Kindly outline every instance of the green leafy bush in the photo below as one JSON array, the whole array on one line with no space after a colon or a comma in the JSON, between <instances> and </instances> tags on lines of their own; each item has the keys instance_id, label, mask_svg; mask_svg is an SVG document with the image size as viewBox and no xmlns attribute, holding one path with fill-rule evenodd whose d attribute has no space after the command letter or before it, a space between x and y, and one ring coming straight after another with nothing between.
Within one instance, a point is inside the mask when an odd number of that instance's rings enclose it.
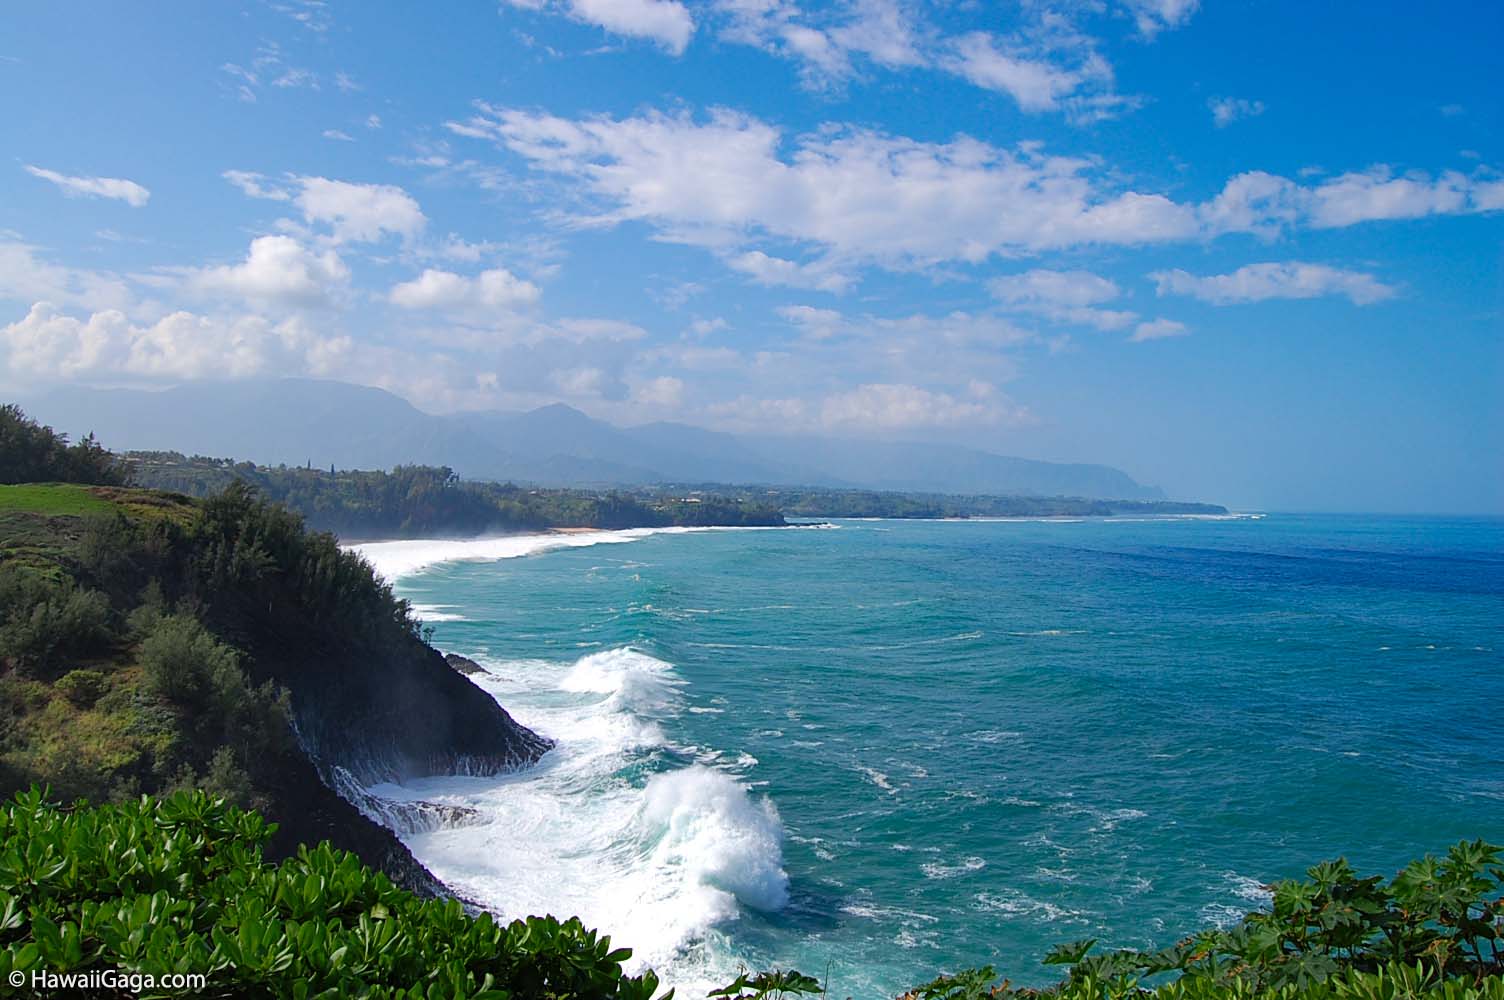
<instances>
[{"instance_id":1,"label":"green leafy bush","mask_svg":"<svg viewBox=\"0 0 1504 1000\"><path fill-rule=\"evenodd\" d=\"M148 691L190 709L205 709L214 701L224 699L245 685L235 651L219 643L197 620L184 614L159 617L141 643L139 657Z\"/></svg>"},{"instance_id":2,"label":"green leafy bush","mask_svg":"<svg viewBox=\"0 0 1504 1000\"><path fill-rule=\"evenodd\" d=\"M7 661L31 675L46 675L68 657L95 653L107 647L112 640L112 614L108 600L99 592L78 587L71 579L60 580L12 563L0 565L0 661Z\"/></svg>"},{"instance_id":3,"label":"green leafy bush","mask_svg":"<svg viewBox=\"0 0 1504 1000\"><path fill-rule=\"evenodd\" d=\"M92 707L104 693L107 687L106 677L101 671L90 669L75 669L62 676L55 684L56 689L75 705L82 708Z\"/></svg>"},{"instance_id":4,"label":"green leafy bush","mask_svg":"<svg viewBox=\"0 0 1504 1000\"><path fill-rule=\"evenodd\" d=\"M1070 983L1091 986L1095 995L1108 995L1113 983L1173 974L1185 990L1202 983L1213 989L1247 988L1256 992L1309 987L1341 975L1412 969L1431 983L1454 976L1475 982L1504 974L1504 870L1498 867L1503 849L1480 840L1455 844L1443 859L1430 856L1412 863L1387 883L1379 876L1360 878L1343 858L1309 868L1306 880L1286 880L1274 884L1271 909L1251 913L1235 928L1203 932L1158 952L1121 951L1091 956L1092 940L1056 948L1045 962L1070 966Z\"/></svg>"},{"instance_id":5,"label":"green leafy bush","mask_svg":"<svg viewBox=\"0 0 1504 1000\"><path fill-rule=\"evenodd\" d=\"M624 976L621 965L631 954L573 920L534 918L502 925L487 915L469 916L457 901L421 900L363 866L354 855L319 845L275 866L263 862L261 851L271 831L263 819L201 792L95 808L58 809L34 791L17 795L0 813L0 984L14 971L72 972L108 968L162 975L181 972L208 975L207 996L454 998L650 999L659 991L656 976Z\"/></svg>"}]
</instances>

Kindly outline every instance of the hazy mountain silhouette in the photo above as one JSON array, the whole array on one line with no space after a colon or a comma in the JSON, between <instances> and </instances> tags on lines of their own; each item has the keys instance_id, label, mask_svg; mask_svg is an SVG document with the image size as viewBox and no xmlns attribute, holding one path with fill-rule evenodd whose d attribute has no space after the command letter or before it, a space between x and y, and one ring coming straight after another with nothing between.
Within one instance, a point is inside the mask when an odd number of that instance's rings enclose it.
<instances>
[{"instance_id":1,"label":"hazy mountain silhouette","mask_svg":"<svg viewBox=\"0 0 1504 1000\"><path fill-rule=\"evenodd\" d=\"M731 434L668 422L618 428L560 403L525 412L489 411L440 416L427 414L385 390L331 381L288 379L188 383L162 392L60 386L19 400L34 418L78 437L91 431L116 450L159 449L276 464L379 468L403 464L448 465L464 477L557 485L637 485L664 482L802 485L962 493L1061 495L1114 499L1160 499L1164 494L1109 466L1055 463L1007 457L960 446L781 435Z\"/></svg>"}]
</instances>

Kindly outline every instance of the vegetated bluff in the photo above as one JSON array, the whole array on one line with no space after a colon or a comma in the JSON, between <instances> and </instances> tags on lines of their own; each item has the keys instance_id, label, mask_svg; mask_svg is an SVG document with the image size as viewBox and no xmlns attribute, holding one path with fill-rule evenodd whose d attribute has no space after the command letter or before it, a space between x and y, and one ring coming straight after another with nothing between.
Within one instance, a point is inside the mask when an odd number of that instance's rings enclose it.
<instances>
[{"instance_id":1,"label":"vegetated bluff","mask_svg":"<svg viewBox=\"0 0 1504 1000\"><path fill-rule=\"evenodd\" d=\"M306 532L298 517L236 484L205 500L120 486L123 470L91 441L71 446L12 407L0 407L0 561L0 792L45 783L58 796L113 800L189 787L205 787L257 808L280 825L273 853L328 839L410 887L432 892L438 887L395 836L331 790L336 788L393 825L432 821L420 806L401 810L362 795L360 785L438 773L491 773L532 763L551 743L519 724L423 641L417 619L361 559L340 549L332 535Z\"/></svg>"}]
</instances>

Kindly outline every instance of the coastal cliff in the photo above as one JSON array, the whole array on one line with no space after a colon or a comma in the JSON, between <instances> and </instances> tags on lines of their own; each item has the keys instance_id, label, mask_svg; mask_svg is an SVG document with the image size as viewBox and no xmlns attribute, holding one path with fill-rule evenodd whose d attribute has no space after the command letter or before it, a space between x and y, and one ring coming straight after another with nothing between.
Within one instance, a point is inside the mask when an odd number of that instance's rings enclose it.
<instances>
[{"instance_id":1,"label":"coastal cliff","mask_svg":"<svg viewBox=\"0 0 1504 1000\"><path fill-rule=\"evenodd\" d=\"M427 644L408 609L358 556L340 550L333 536L306 532L296 516L237 487L205 500L110 485L25 484L0 488L0 766L0 795L40 785L56 799L120 800L198 786L256 808L279 826L267 847L271 858L292 855L300 844L329 840L416 892L438 895L444 889L409 853L396 834L464 820L463 811L424 802L388 802L366 790L372 784L440 774L488 774L531 765L552 745L521 725Z\"/></svg>"}]
</instances>

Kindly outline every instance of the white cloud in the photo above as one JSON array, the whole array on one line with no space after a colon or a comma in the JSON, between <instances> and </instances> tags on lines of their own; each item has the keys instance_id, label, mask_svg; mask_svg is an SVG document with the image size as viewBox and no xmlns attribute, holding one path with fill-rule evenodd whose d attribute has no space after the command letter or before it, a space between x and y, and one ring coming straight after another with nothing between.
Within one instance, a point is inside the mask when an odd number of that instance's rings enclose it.
<instances>
[{"instance_id":1,"label":"white cloud","mask_svg":"<svg viewBox=\"0 0 1504 1000\"><path fill-rule=\"evenodd\" d=\"M866 383L813 398L761 398L746 395L707 408L714 422L735 427L779 427L790 430L817 430L839 433L871 434L963 427L969 428L1027 424L1033 419L1027 410L1012 402L987 381L973 380L960 391L932 389L905 383Z\"/></svg>"},{"instance_id":2,"label":"white cloud","mask_svg":"<svg viewBox=\"0 0 1504 1000\"><path fill-rule=\"evenodd\" d=\"M997 393L991 383L972 381L964 394L934 391L917 386L900 384L866 384L849 391L828 396L821 405L821 421L827 428L901 430L923 428L990 425L1017 421L1024 413Z\"/></svg>"},{"instance_id":3,"label":"white cloud","mask_svg":"<svg viewBox=\"0 0 1504 1000\"><path fill-rule=\"evenodd\" d=\"M863 53L880 65L890 68L917 67L928 62L921 51L921 41L909 11L894 0L851 0L852 19L829 30L829 37L843 49Z\"/></svg>"},{"instance_id":4,"label":"white cloud","mask_svg":"<svg viewBox=\"0 0 1504 1000\"><path fill-rule=\"evenodd\" d=\"M1453 214L1477 208L1469 204L1474 182L1458 172L1445 172L1433 178L1419 172L1396 177L1388 167L1376 167L1364 172L1347 173L1317 186L1312 193L1311 224L1319 228L1346 226L1370 220L1416 218L1434 214Z\"/></svg>"},{"instance_id":5,"label":"white cloud","mask_svg":"<svg viewBox=\"0 0 1504 1000\"><path fill-rule=\"evenodd\" d=\"M1208 106L1212 113L1214 124L1220 129L1240 119L1255 117L1264 113L1265 107L1262 101L1238 98L1214 98L1208 101Z\"/></svg>"},{"instance_id":6,"label":"white cloud","mask_svg":"<svg viewBox=\"0 0 1504 1000\"><path fill-rule=\"evenodd\" d=\"M43 259L38 247L0 235L0 299L29 303L44 301L96 310L109 309L127 310L133 306L134 298L128 285L119 277L110 273L64 267Z\"/></svg>"},{"instance_id":7,"label":"white cloud","mask_svg":"<svg viewBox=\"0 0 1504 1000\"><path fill-rule=\"evenodd\" d=\"M1202 204L1198 211L1203 226L1210 235L1232 232L1249 232L1270 239L1302 220L1306 198L1303 188L1286 178L1260 171L1252 171L1232 177L1211 201Z\"/></svg>"},{"instance_id":8,"label":"white cloud","mask_svg":"<svg viewBox=\"0 0 1504 1000\"><path fill-rule=\"evenodd\" d=\"M1118 298L1122 292L1114 282L1086 271L1062 271L1035 269L1026 272L998 277L988 283L988 288L996 299L1011 309L1043 316L1058 322L1087 325L1106 330L1121 329L1131 324L1137 317L1133 312L1096 308L1102 304Z\"/></svg>"},{"instance_id":9,"label":"white cloud","mask_svg":"<svg viewBox=\"0 0 1504 1000\"><path fill-rule=\"evenodd\" d=\"M703 338L711 334L730 328L728 323L722 316L712 318L697 318L689 325L689 332L699 338Z\"/></svg>"},{"instance_id":10,"label":"white cloud","mask_svg":"<svg viewBox=\"0 0 1504 1000\"><path fill-rule=\"evenodd\" d=\"M828 339L842 332L847 326L845 316L836 310L818 308L806 305L783 306L775 310L777 314L790 323L800 327L804 336L814 340L823 340Z\"/></svg>"},{"instance_id":11,"label":"white cloud","mask_svg":"<svg viewBox=\"0 0 1504 1000\"><path fill-rule=\"evenodd\" d=\"M612 341L621 342L642 340L647 336L647 331L637 325L618 320L594 318L566 318L554 322L540 329L560 338L578 343L594 341Z\"/></svg>"},{"instance_id":12,"label":"white cloud","mask_svg":"<svg viewBox=\"0 0 1504 1000\"><path fill-rule=\"evenodd\" d=\"M571 397L588 397L600 395L607 381L606 373L599 367L584 367L556 370L550 374L550 381L562 392Z\"/></svg>"},{"instance_id":13,"label":"white cloud","mask_svg":"<svg viewBox=\"0 0 1504 1000\"><path fill-rule=\"evenodd\" d=\"M410 241L422 233L427 221L417 201L399 187L392 185L351 182L316 176L288 175L283 181L274 181L257 172L230 170L220 175L251 198L295 202L307 223L329 225L334 242L376 242L391 234Z\"/></svg>"},{"instance_id":14,"label":"white cloud","mask_svg":"<svg viewBox=\"0 0 1504 1000\"><path fill-rule=\"evenodd\" d=\"M1189 329L1182 323L1169 319L1162 318L1139 323L1129 340L1133 342L1139 342L1184 336L1190 333Z\"/></svg>"},{"instance_id":15,"label":"white cloud","mask_svg":"<svg viewBox=\"0 0 1504 1000\"><path fill-rule=\"evenodd\" d=\"M1088 70L1068 71L1043 58L1030 58L1015 48L999 45L999 40L983 32L974 32L958 39L954 42L956 57L950 64L953 71L980 87L1007 93L1027 112L1053 111L1059 108L1061 99L1072 94L1086 82L1089 72L1102 73L1106 64L1091 63Z\"/></svg>"},{"instance_id":16,"label":"white cloud","mask_svg":"<svg viewBox=\"0 0 1504 1000\"><path fill-rule=\"evenodd\" d=\"M1186 295L1216 304L1242 303L1276 299L1307 299L1330 295L1343 295L1358 305L1368 305L1393 297L1397 290L1366 273L1339 269L1324 265L1298 262L1270 262L1244 266L1229 274L1196 276L1179 269L1152 273L1149 277L1156 282L1159 295Z\"/></svg>"},{"instance_id":17,"label":"white cloud","mask_svg":"<svg viewBox=\"0 0 1504 1000\"><path fill-rule=\"evenodd\" d=\"M285 89L306 88L316 90L320 89L317 75L312 71L301 68L288 68L281 73L272 80L272 86Z\"/></svg>"},{"instance_id":18,"label":"white cloud","mask_svg":"<svg viewBox=\"0 0 1504 1000\"><path fill-rule=\"evenodd\" d=\"M1125 0L1124 5L1134 18L1138 30L1144 37L1152 39L1161 31L1180 27L1187 23L1199 8L1200 0Z\"/></svg>"},{"instance_id":19,"label":"white cloud","mask_svg":"<svg viewBox=\"0 0 1504 1000\"><path fill-rule=\"evenodd\" d=\"M782 286L840 293L848 289L852 283L852 277L832 270L828 264L821 262L803 264L757 251L750 251L727 259L727 264L736 270L748 275L760 284L768 286Z\"/></svg>"},{"instance_id":20,"label":"white cloud","mask_svg":"<svg viewBox=\"0 0 1504 1000\"><path fill-rule=\"evenodd\" d=\"M255 316L219 318L178 311L148 325L133 324L120 310L98 311L82 319L61 312L48 302L35 303L24 319L0 328L0 342L6 368L14 375L36 378L64 378L129 375L152 378L241 377L268 372L323 374L347 354L350 344L347 338L320 338L295 318L276 324Z\"/></svg>"},{"instance_id":21,"label":"white cloud","mask_svg":"<svg viewBox=\"0 0 1504 1000\"><path fill-rule=\"evenodd\" d=\"M192 269L183 272L189 292L213 297L227 296L259 304L312 307L330 305L349 280L350 271L334 250L313 251L292 237L279 235L258 237L251 242L245 261L238 264Z\"/></svg>"},{"instance_id":22,"label":"white cloud","mask_svg":"<svg viewBox=\"0 0 1504 1000\"><path fill-rule=\"evenodd\" d=\"M393 185L354 183L321 177L303 176L295 179L301 189L294 199L307 221L331 225L336 241L375 242L390 234L410 239L420 234L427 221L417 202L402 189Z\"/></svg>"},{"instance_id":23,"label":"white cloud","mask_svg":"<svg viewBox=\"0 0 1504 1000\"><path fill-rule=\"evenodd\" d=\"M577 120L481 105L479 115L450 127L469 135L489 136L541 169L573 179L596 201L600 210L583 218L600 225L638 219L656 226L662 238L707 246L735 244L756 233L824 247L833 263L867 260L893 266L923 265L952 260L979 262L997 254L1095 244L1133 244L1191 237L1199 230L1194 209L1157 194L1111 190L1091 177L1091 161L1046 155L1032 144L1009 151L962 136L949 143L927 143L865 131L829 129L800 137L788 157L780 156L782 133L764 122L728 111L715 111L708 122L655 113L629 119L592 118Z\"/></svg>"},{"instance_id":24,"label":"white cloud","mask_svg":"<svg viewBox=\"0 0 1504 1000\"><path fill-rule=\"evenodd\" d=\"M1207 235L1243 231L1270 238L1297 226L1336 228L1372 221L1410 219L1433 215L1479 213L1504 209L1503 184L1495 172L1482 168L1469 175L1447 170L1434 176L1419 171L1397 176L1391 168L1380 165L1361 172L1350 172L1306 187L1282 176L1256 171L1234 176L1217 196L1197 208Z\"/></svg>"},{"instance_id":25,"label":"white cloud","mask_svg":"<svg viewBox=\"0 0 1504 1000\"><path fill-rule=\"evenodd\" d=\"M25 165L26 171L57 186L67 197L96 197L123 201L133 207L144 207L150 198L150 191L138 183L125 179L104 177L72 176L32 165Z\"/></svg>"},{"instance_id":26,"label":"white cloud","mask_svg":"<svg viewBox=\"0 0 1504 1000\"><path fill-rule=\"evenodd\" d=\"M414 280L396 285L387 296L393 304L410 309L433 309L452 312L482 313L517 309L537 303L541 294L537 286L501 268L484 270L472 278L430 267Z\"/></svg>"},{"instance_id":27,"label":"white cloud","mask_svg":"<svg viewBox=\"0 0 1504 1000\"><path fill-rule=\"evenodd\" d=\"M330 140L346 142L354 142L355 138L342 130L334 129L327 129L322 132L322 137Z\"/></svg>"},{"instance_id":28,"label":"white cloud","mask_svg":"<svg viewBox=\"0 0 1504 1000\"><path fill-rule=\"evenodd\" d=\"M222 177L250 197L270 200L289 201L293 195L284 189L265 183L266 178L259 173L235 170L229 170L222 173Z\"/></svg>"},{"instance_id":29,"label":"white cloud","mask_svg":"<svg viewBox=\"0 0 1504 1000\"><path fill-rule=\"evenodd\" d=\"M632 385L631 400L644 405L661 408L676 408L682 403L685 385L682 379L670 376L659 376Z\"/></svg>"},{"instance_id":30,"label":"white cloud","mask_svg":"<svg viewBox=\"0 0 1504 1000\"><path fill-rule=\"evenodd\" d=\"M694 21L687 7L678 0L564 0L569 16L576 20L595 25L615 34L654 41L674 55L681 55L687 47L695 29ZM547 5L546 0L507 0L512 6L527 10L543 10Z\"/></svg>"}]
</instances>

